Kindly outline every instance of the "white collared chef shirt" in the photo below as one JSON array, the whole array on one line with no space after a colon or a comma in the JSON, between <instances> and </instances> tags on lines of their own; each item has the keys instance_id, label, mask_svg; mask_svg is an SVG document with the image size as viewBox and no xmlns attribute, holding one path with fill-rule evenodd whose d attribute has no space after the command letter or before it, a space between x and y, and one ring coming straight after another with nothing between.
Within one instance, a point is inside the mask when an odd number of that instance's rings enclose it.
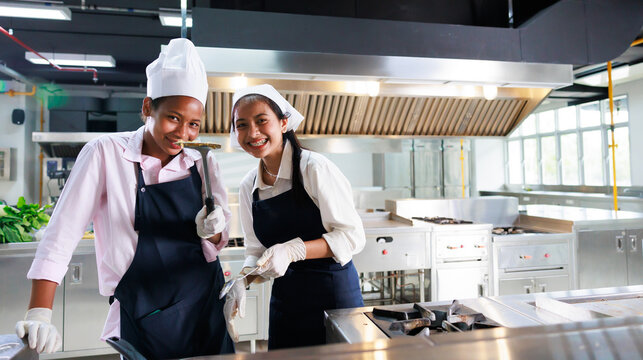
<instances>
[{"instance_id":1,"label":"white collared chef shirt","mask_svg":"<svg viewBox=\"0 0 643 360\"><path fill-rule=\"evenodd\" d=\"M336 165L322 155L303 149L301 156L300 166L305 190L320 211L323 226L328 233L321 235L327 242L333 254L333 259L343 266L351 260L353 255L359 253L365 245L365 235L362 222L354 207L351 186L349 182ZM256 261L266 249L260 242L255 234L253 226L252 203L253 191L258 188L259 200L271 198L292 189L291 173L292 169L292 148L287 140L283 152L279 169L275 183L271 186L264 183L260 174L261 161L257 168L251 170L244 178L241 183L239 193L241 223L244 237L246 259L244 266L255 266Z\"/></svg>"},{"instance_id":2,"label":"white collared chef shirt","mask_svg":"<svg viewBox=\"0 0 643 360\"><path fill-rule=\"evenodd\" d=\"M65 274L73 252L86 229L89 222L93 221L100 295L112 296L116 287L133 260L139 235L134 229L135 207L137 188L136 161L140 164L146 184L155 184L179 180L190 176L190 168L195 164L203 180L201 156L198 151L186 148L163 167L159 159L142 154L144 125L136 131L117 133L102 136L86 144L80 152L55 208L51 219L38 246L34 260L27 275L27 279L44 279L60 284ZM227 224L231 215L227 203L227 196L214 154L208 156L212 192L216 204L222 206ZM101 339L120 335L120 305L116 299L110 307ZM202 248L207 262L215 261L218 252L228 243L228 225L219 244L215 245L209 241L202 239Z\"/></svg>"}]
</instances>

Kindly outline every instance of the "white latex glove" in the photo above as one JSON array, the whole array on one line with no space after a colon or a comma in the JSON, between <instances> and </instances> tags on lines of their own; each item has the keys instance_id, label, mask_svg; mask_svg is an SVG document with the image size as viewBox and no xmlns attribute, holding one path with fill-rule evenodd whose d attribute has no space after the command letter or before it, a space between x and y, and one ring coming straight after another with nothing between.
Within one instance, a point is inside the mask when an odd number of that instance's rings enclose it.
<instances>
[{"instance_id":1,"label":"white latex glove","mask_svg":"<svg viewBox=\"0 0 643 360\"><path fill-rule=\"evenodd\" d=\"M284 275L290 263L302 260L304 260L306 256L306 248L304 243L299 237L283 243L274 245L267 249L257 261L255 264L261 268L256 272L265 277L277 278Z\"/></svg>"},{"instance_id":2,"label":"white latex glove","mask_svg":"<svg viewBox=\"0 0 643 360\"><path fill-rule=\"evenodd\" d=\"M17 336L22 338L28 333L28 339L29 347L36 350L39 353L50 353L58 351L62 348L62 340L60 335L55 326L51 324L52 310L47 308L33 308L28 310L23 321L18 321L15 328Z\"/></svg>"},{"instance_id":3,"label":"white latex glove","mask_svg":"<svg viewBox=\"0 0 643 360\"><path fill-rule=\"evenodd\" d=\"M238 314L241 319L245 317L246 298L245 279L236 281L226 296L226 300L224 306L224 314L226 321L226 326L229 333L234 342L238 342L239 338L233 320Z\"/></svg>"},{"instance_id":4,"label":"white latex glove","mask_svg":"<svg viewBox=\"0 0 643 360\"><path fill-rule=\"evenodd\" d=\"M204 239L207 239L219 233L223 232L226 226L226 222L223 210L220 206L216 205L214 209L211 213L206 216L206 206L204 205L202 209L198 212L196 216L195 221L197 228L197 232L198 236Z\"/></svg>"}]
</instances>

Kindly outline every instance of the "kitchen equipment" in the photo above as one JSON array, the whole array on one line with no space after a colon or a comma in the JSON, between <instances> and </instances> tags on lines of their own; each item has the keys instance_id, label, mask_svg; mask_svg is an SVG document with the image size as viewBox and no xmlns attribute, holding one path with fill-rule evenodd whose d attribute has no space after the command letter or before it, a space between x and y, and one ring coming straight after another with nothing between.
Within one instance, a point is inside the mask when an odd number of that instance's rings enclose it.
<instances>
[{"instance_id":1,"label":"kitchen equipment","mask_svg":"<svg viewBox=\"0 0 643 360\"><path fill-rule=\"evenodd\" d=\"M205 188L206 194L205 203L207 211L207 214L211 213L214 209L214 201L210 184L211 184L209 174L209 167L207 157L208 152L212 149L218 149L222 147L219 144L206 142L199 142L179 141L174 144L181 146L181 148L188 147L197 150L201 154L202 158L203 168L204 172Z\"/></svg>"},{"instance_id":2,"label":"kitchen equipment","mask_svg":"<svg viewBox=\"0 0 643 360\"><path fill-rule=\"evenodd\" d=\"M236 282L244 279L249 275L255 272L260 267L255 267L243 276L238 276L233 279L226 282L222 288L219 295L219 299L222 299L231 289Z\"/></svg>"},{"instance_id":3,"label":"kitchen equipment","mask_svg":"<svg viewBox=\"0 0 643 360\"><path fill-rule=\"evenodd\" d=\"M37 360L39 357L37 352L29 347L27 343L26 337L22 339L13 334L8 335L0 335L0 359L5 360Z\"/></svg>"},{"instance_id":4,"label":"kitchen equipment","mask_svg":"<svg viewBox=\"0 0 643 360\"><path fill-rule=\"evenodd\" d=\"M523 233L501 235L497 234L492 236L493 294L498 295L525 294L552 291L568 290L573 288L574 281L573 264L573 247L574 233L545 233L523 228Z\"/></svg>"}]
</instances>

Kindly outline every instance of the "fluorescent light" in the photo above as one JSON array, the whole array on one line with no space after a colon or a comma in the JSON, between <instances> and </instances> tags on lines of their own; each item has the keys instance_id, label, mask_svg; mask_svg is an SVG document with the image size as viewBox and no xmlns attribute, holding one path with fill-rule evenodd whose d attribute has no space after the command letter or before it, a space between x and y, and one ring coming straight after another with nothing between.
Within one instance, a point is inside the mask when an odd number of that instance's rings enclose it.
<instances>
[{"instance_id":1,"label":"fluorescent light","mask_svg":"<svg viewBox=\"0 0 643 360\"><path fill-rule=\"evenodd\" d=\"M30 4L12 3L0 2L0 17L8 17L31 18L41 19L60 20L71 20L71 11L66 7L44 4L43 5L37 4Z\"/></svg>"},{"instance_id":2,"label":"fluorescent light","mask_svg":"<svg viewBox=\"0 0 643 360\"><path fill-rule=\"evenodd\" d=\"M160 13L159 18L163 26L182 27L182 18L180 14L174 13ZM186 20L186 26L191 28L193 23L191 15L187 15Z\"/></svg>"},{"instance_id":3,"label":"fluorescent light","mask_svg":"<svg viewBox=\"0 0 643 360\"><path fill-rule=\"evenodd\" d=\"M94 55L80 54L58 53L39 53L43 56L48 59L53 63L57 65L64 66L93 67L115 67L115 59L109 55ZM35 54L31 52L25 52L25 59L35 64L41 64L46 65L50 63Z\"/></svg>"},{"instance_id":4,"label":"fluorescent light","mask_svg":"<svg viewBox=\"0 0 643 360\"><path fill-rule=\"evenodd\" d=\"M231 88L235 90L236 90L247 87L248 80L247 77L243 76L232 77L230 80Z\"/></svg>"}]
</instances>

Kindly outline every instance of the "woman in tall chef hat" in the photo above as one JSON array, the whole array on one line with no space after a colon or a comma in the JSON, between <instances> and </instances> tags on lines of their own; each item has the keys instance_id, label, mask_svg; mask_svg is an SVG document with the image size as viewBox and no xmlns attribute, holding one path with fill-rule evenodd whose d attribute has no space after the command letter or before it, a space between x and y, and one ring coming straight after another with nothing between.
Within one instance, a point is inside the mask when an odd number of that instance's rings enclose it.
<instances>
[{"instance_id":1,"label":"woman in tall chef hat","mask_svg":"<svg viewBox=\"0 0 643 360\"><path fill-rule=\"evenodd\" d=\"M264 278L274 278L269 319L269 349L285 348L321 344L325 343L324 310L363 306L357 272L351 260L353 255L361 251L365 243L363 225L354 207L350 183L334 164L321 155L301 148L294 132L304 117L271 86L266 84L239 90L234 94L230 138L233 146L239 147L260 160L257 168L250 171L241 182L239 192L241 221L246 246L245 274L256 265L260 268L247 278L250 283L255 273ZM226 315L242 309L245 295L243 282L236 282L232 292L233 301L226 302Z\"/></svg>"},{"instance_id":2,"label":"woman in tall chef hat","mask_svg":"<svg viewBox=\"0 0 643 360\"><path fill-rule=\"evenodd\" d=\"M39 352L51 352L61 348L60 334L51 323L52 308L56 286L61 283L73 252L89 222L93 220L100 294L110 297L110 308L101 338L120 336L148 358L173 358L234 352L234 346L227 332L223 312L224 302L217 297L224 281L217 255L228 241L227 226L230 214L218 164L213 155L203 160L198 151L177 146L175 142L194 140L198 134L208 89L205 70L193 44L188 39L174 39L147 68L147 95L141 107L146 123L136 131L110 134L89 142L80 153L53 213L27 276L33 280L30 305L24 319L16 324L17 334L22 337L28 334L28 344ZM208 161L216 207L208 216L204 206L203 161Z\"/></svg>"}]
</instances>

